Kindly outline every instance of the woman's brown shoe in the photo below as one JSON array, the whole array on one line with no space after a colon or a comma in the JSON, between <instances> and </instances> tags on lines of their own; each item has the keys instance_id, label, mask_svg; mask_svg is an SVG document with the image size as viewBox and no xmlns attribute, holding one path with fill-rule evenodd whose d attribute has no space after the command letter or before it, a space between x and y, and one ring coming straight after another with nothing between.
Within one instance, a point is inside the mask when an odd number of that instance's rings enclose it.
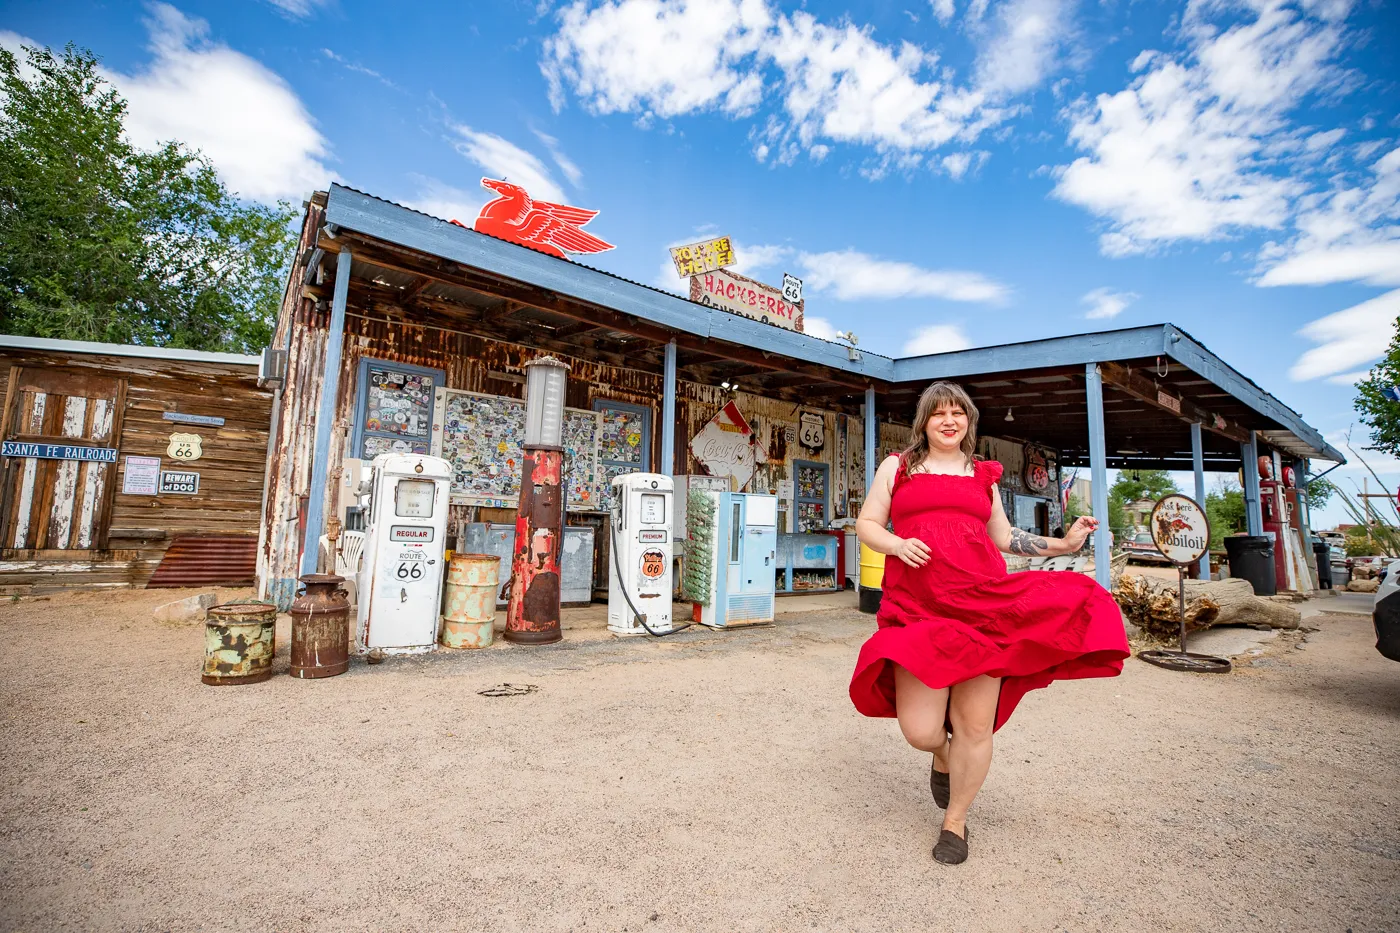
<instances>
[{"instance_id":1,"label":"woman's brown shoe","mask_svg":"<svg viewBox=\"0 0 1400 933\"><path fill-rule=\"evenodd\" d=\"M950 773L937 771L936 764L931 766L930 784L933 798L936 804L941 808L946 809L950 800Z\"/></svg>"},{"instance_id":2,"label":"woman's brown shoe","mask_svg":"<svg viewBox=\"0 0 1400 933\"><path fill-rule=\"evenodd\" d=\"M945 829L941 830L938 842L933 849L933 856L937 862L948 864L959 864L967 860L968 854L967 838L969 834L965 824L962 838L950 830Z\"/></svg>"}]
</instances>

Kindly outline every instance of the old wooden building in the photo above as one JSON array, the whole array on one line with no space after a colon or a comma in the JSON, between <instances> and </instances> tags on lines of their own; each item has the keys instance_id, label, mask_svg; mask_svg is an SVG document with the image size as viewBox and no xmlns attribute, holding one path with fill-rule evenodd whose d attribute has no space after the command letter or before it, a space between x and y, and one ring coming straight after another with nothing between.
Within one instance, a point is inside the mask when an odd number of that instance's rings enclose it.
<instances>
[{"instance_id":1,"label":"old wooden building","mask_svg":"<svg viewBox=\"0 0 1400 933\"><path fill-rule=\"evenodd\" d=\"M0 593L40 592L59 587L164 586L252 583L254 576L272 394L258 386L259 357L0 335L0 392L3 396L0 528Z\"/></svg>"},{"instance_id":2,"label":"old wooden building","mask_svg":"<svg viewBox=\"0 0 1400 933\"><path fill-rule=\"evenodd\" d=\"M671 474L683 496L687 474L727 475L737 488L778 494L781 532L819 531L854 516L879 456L905 446L917 394L933 379L957 379L984 410L982 453L1007 466L1002 492L1013 523L1047 532L1061 521L1060 472L1065 465L1093 471L1095 499L1106 497L1105 471L1112 465L1234 471L1268 447L1292 461L1341 458L1301 418L1175 327L1162 325L897 360L743 317L492 237L341 186L310 200L274 343L288 360L286 386L278 405L259 567L261 591L286 603L300 574L318 566L317 548L305 546L348 517L358 469L379 453L395 450L433 453L454 463L453 518L459 521L509 521L518 495L523 363L542 354L557 356L569 365L566 424L570 524L601 524L612 476L637 469ZM704 444L707 427L717 423L747 440L738 448ZM1252 515L1257 515L1257 489L1250 489ZM1106 557L1107 528L1096 543Z\"/></svg>"}]
</instances>

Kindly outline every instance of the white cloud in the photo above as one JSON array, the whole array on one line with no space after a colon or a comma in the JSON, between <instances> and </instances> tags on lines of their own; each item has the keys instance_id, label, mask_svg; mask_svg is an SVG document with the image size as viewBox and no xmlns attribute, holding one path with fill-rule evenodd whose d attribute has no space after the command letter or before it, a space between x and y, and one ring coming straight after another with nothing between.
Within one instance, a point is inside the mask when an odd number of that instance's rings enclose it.
<instances>
[{"instance_id":1,"label":"white cloud","mask_svg":"<svg viewBox=\"0 0 1400 933\"><path fill-rule=\"evenodd\" d=\"M555 202L566 202L566 196L545 165L538 157L498 135L477 131L466 125L455 125L453 129L458 138L455 147L459 153L477 164L490 177L511 182L525 188L532 198Z\"/></svg>"},{"instance_id":2,"label":"white cloud","mask_svg":"<svg viewBox=\"0 0 1400 933\"><path fill-rule=\"evenodd\" d=\"M431 177L413 175L417 188L414 197L403 200L406 206L444 220L456 220L470 227L492 193L478 187L470 190L458 188Z\"/></svg>"},{"instance_id":3,"label":"white cloud","mask_svg":"<svg viewBox=\"0 0 1400 933\"><path fill-rule=\"evenodd\" d=\"M1306 325L1298 333L1309 340L1320 345L1303 353L1290 369L1290 377L1298 382L1346 373L1350 379L1357 367L1375 360L1383 355L1395 331L1397 319L1400 315L1400 288L1354 306L1325 316Z\"/></svg>"},{"instance_id":4,"label":"white cloud","mask_svg":"<svg viewBox=\"0 0 1400 933\"><path fill-rule=\"evenodd\" d=\"M877 179L892 169L908 171L923 163L916 151L974 139L1017 112L1003 98L1032 89L1057 68L1070 28L1072 0L1011 0L978 35L983 47L975 79L960 86L935 52L909 42L883 43L868 28L846 19L833 26L802 10L784 13L762 0L578 0L557 13L558 31L546 40L541 64L555 108L562 107L569 91L592 113L636 113L643 121L705 111L743 117L770 110L750 135L757 161L791 165L804 150L817 160L827 157L832 142L873 147L880 158L862 173ZM934 0L935 15L951 17L954 5L946 0Z\"/></svg>"},{"instance_id":5,"label":"white cloud","mask_svg":"<svg viewBox=\"0 0 1400 933\"><path fill-rule=\"evenodd\" d=\"M957 351L970 348L973 344L959 325L939 324L926 326L917 329L903 347L903 356L917 356Z\"/></svg>"},{"instance_id":6,"label":"white cloud","mask_svg":"<svg viewBox=\"0 0 1400 933\"><path fill-rule=\"evenodd\" d=\"M1132 292L1116 292L1106 287L1091 290L1081 298L1081 302L1089 307L1084 316L1088 319L1110 319L1115 317L1141 296Z\"/></svg>"},{"instance_id":7,"label":"white cloud","mask_svg":"<svg viewBox=\"0 0 1400 933\"><path fill-rule=\"evenodd\" d=\"M946 25L949 23L955 14L955 7L954 0L930 0L930 5L935 16L941 24Z\"/></svg>"},{"instance_id":8,"label":"white cloud","mask_svg":"<svg viewBox=\"0 0 1400 933\"><path fill-rule=\"evenodd\" d=\"M986 162L990 155L988 151L981 150L977 151L955 153L944 157L939 162L939 166L955 181L960 181L970 172L974 173Z\"/></svg>"},{"instance_id":9,"label":"white cloud","mask_svg":"<svg viewBox=\"0 0 1400 933\"><path fill-rule=\"evenodd\" d=\"M109 73L108 77L128 102L127 133L133 143L146 149L176 139L202 151L213 163L230 190L251 200L299 199L336 177L322 161L329 156L329 145L314 124L302 102L283 79L252 58L208 39L208 23L188 17L167 4L152 4L148 24L153 59L147 68L132 75Z\"/></svg>"},{"instance_id":10,"label":"white cloud","mask_svg":"<svg viewBox=\"0 0 1400 933\"><path fill-rule=\"evenodd\" d=\"M339 64L347 70L373 78L389 88L398 89L397 85L383 76L381 73L342 56L327 47L320 49L326 58Z\"/></svg>"},{"instance_id":11,"label":"white cloud","mask_svg":"<svg viewBox=\"0 0 1400 933\"><path fill-rule=\"evenodd\" d=\"M1047 76L1057 70L1071 35L1073 0L1008 0L998 7L993 26L979 53L975 69L979 89L994 95L1019 94L1039 86Z\"/></svg>"},{"instance_id":12,"label":"white cloud","mask_svg":"<svg viewBox=\"0 0 1400 933\"><path fill-rule=\"evenodd\" d=\"M838 332L828 319L821 317L804 315L804 333L817 338L829 341L836 341Z\"/></svg>"},{"instance_id":13,"label":"white cloud","mask_svg":"<svg viewBox=\"0 0 1400 933\"><path fill-rule=\"evenodd\" d=\"M779 244L749 244L736 240L732 240L736 262L731 268L738 273L751 276L758 270L774 270L786 259L794 255L796 251L790 247Z\"/></svg>"},{"instance_id":14,"label":"white cloud","mask_svg":"<svg viewBox=\"0 0 1400 933\"><path fill-rule=\"evenodd\" d=\"M308 18L317 8L327 4L329 0L268 0L269 3L291 18Z\"/></svg>"},{"instance_id":15,"label":"white cloud","mask_svg":"<svg viewBox=\"0 0 1400 933\"><path fill-rule=\"evenodd\" d=\"M1087 154L1058 170L1055 196L1082 207L1106 221L1109 229L1101 236L1101 250L1110 257L1147 252L1177 240L1214 241L1248 229L1280 230L1288 223L1293 202L1306 188L1288 155L1304 149L1286 115L1312 93L1337 86L1343 76L1331 60L1345 43L1339 23L1297 10L1282 0L1257 0L1253 18L1221 30L1206 19L1229 4L1205 2L1189 6L1182 27L1190 48L1174 58L1163 52L1134 63L1145 70L1126 90L1072 107L1069 139Z\"/></svg>"},{"instance_id":16,"label":"white cloud","mask_svg":"<svg viewBox=\"0 0 1400 933\"><path fill-rule=\"evenodd\" d=\"M571 185L577 186L582 178L582 171L561 149L556 138L535 129L535 134L545 145L556 164L564 174Z\"/></svg>"},{"instance_id":17,"label":"white cloud","mask_svg":"<svg viewBox=\"0 0 1400 933\"><path fill-rule=\"evenodd\" d=\"M802 254L797 259L803 269L804 289L829 293L843 301L870 299L941 298L954 301L997 304L1006 300L1010 292L1007 287L975 272L955 270L929 270L904 262L883 260L852 250Z\"/></svg>"}]
</instances>

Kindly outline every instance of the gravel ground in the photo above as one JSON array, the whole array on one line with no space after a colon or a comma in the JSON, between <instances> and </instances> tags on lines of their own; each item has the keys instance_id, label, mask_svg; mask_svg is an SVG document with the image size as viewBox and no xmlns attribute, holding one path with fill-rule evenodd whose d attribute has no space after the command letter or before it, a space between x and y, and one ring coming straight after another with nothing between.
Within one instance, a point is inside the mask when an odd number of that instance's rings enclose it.
<instances>
[{"instance_id":1,"label":"gravel ground","mask_svg":"<svg viewBox=\"0 0 1400 933\"><path fill-rule=\"evenodd\" d=\"M261 685L210 689L199 682L203 627L153 624L150 607L181 594L75 594L0 603L0 738L5 792L0 808L0 928L7 930L467 930L476 931L1239 930L1400 931L1400 667L1375 653L1366 615L1322 614L1305 643L1282 637L1230 676L1174 674L1131 659L1120 679L1058 684L1029 696L998 739L992 774L970 817L971 861L951 868L930 859L940 817L927 792L928 758L903 745L893 722L861 719L846 698L847 677L871 619L841 608L787 617L776 626L723 633L689 632L664 641L613 640L584 625L555 648L513 647L394 660L319 682L288 678L284 618L274 679ZM538 684L530 696L487 699L476 691L504 682Z\"/></svg>"}]
</instances>

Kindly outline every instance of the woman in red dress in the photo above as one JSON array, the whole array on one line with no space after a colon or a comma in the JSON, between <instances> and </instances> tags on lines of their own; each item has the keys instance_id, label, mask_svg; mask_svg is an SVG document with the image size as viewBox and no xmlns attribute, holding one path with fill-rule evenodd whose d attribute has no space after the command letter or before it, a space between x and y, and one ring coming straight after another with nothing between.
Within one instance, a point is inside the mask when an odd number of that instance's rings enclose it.
<instances>
[{"instance_id":1,"label":"woman in red dress","mask_svg":"<svg viewBox=\"0 0 1400 933\"><path fill-rule=\"evenodd\" d=\"M990 770L993 732L1004 725L1024 693L1059 679L1116 676L1129 652L1119 609L1110 594L1084 574L1065 572L1008 572L1001 551L1030 557L1078 552L1098 521L1082 516L1060 539L1047 539L1010 526L997 487L1003 468L996 462L974 460L978 411L961 387L940 381L927 388L919 400L909 448L881 464L856 524L860 542L887 556L877 631L863 644L850 687L851 700L862 715L895 718L910 745L933 754L930 781L934 799L945 812L934 858L953 865L967 859L967 811Z\"/></svg>"}]
</instances>

